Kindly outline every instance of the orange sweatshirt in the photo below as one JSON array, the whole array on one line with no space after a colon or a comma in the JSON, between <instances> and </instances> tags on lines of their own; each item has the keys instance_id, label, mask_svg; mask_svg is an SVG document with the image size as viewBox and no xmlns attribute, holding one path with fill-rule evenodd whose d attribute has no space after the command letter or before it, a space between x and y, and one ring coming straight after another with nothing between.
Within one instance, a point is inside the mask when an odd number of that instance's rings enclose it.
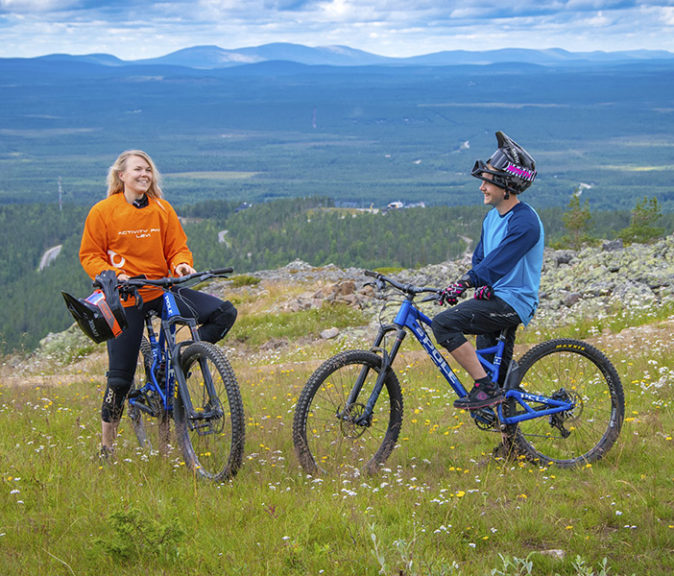
<instances>
[{"instance_id":1,"label":"orange sweatshirt","mask_svg":"<svg viewBox=\"0 0 674 576\"><path fill-rule=\"evenodd\" d=\"M143 274L152 279L164 277L174 272L177 265L182 263L193 264L192 254L187 245L187 238L175 211L169 203L162 199L149 198L147 207L138 208L126 202L124 195L120 193L106 198L92 207L86 220L80 248L80 261L87 274L93 279L103 270L112 269L118 274L125 273L131 277ZM161 295L162 290L158 288L144 288L139 292L146 302ZM129 306L135 303L131 298L122 304Z\"/></svg>"}]
</instances>

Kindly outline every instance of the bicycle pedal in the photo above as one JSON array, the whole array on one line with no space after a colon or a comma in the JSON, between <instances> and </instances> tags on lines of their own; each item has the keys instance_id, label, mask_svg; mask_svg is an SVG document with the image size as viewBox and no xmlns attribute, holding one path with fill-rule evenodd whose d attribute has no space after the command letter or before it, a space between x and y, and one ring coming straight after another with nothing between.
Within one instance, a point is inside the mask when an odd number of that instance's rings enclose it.
<instances>
[{"instance_id":1,"label":"bicycle pedal","mask_svg":"<svg viewBox=\"0 0 674 576\"><path fill-rule=\"evenodd\" d=\"M492 428L495 426L498 420L496 415L492 409L488 408L481 408L481 409L469 411L471 416L478 428L485 430Z\"/></svg>"}]
</instances>

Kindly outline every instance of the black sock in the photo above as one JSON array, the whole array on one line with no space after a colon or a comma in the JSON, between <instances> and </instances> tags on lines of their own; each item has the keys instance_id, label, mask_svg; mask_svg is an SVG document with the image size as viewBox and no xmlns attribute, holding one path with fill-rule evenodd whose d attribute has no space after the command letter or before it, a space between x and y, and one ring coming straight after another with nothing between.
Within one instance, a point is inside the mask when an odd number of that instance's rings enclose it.
<instances>
[{"instance_id":1,"label":"black sock","mask_svg":"<svg viewBox=\"0 0 674 576\"><path fill-rule=\"evenodd\" d=\"M488 375L479 379L475 380L475 385L479 387L483 386L488 387L492 385L492 382Z\"/></svg>"}]
</instances>

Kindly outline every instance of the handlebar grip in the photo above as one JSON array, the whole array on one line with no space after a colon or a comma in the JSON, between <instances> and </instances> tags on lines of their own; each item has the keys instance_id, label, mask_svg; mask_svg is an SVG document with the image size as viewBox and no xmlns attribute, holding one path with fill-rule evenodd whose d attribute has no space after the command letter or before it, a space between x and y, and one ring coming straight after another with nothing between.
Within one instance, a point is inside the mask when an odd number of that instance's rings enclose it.
<instances>
[{"instance_id":1,"label":"handlebar grip","mask_svg":"<svg viewBox=\"0 0 674 576\"><path fill-rule=\"evenodd\" d=\"M364 273L365 276L376 278L380 275L379 274L373 271L369 270L365 270Z\"/></svg>"},{"instance_id":2,"label":"handlebar grip","mask_svg":"<svg viewBox=\"0 0 674 576\"><path fill-rule=\"evenodd\" d=\"M220 268L211 270L210 273L216 275L225 274L233 272L234 269L231 267L226 267L224 268Z\"/></svg>"}]
</instances>

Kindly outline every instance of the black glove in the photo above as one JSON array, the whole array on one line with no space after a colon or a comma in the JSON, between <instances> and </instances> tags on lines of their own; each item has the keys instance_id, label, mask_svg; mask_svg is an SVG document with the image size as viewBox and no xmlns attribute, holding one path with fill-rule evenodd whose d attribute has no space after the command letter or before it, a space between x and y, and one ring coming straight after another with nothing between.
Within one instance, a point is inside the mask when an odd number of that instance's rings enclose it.
<instances>
[{"instance_id":1,"label":"black glove","mask_svg":"<svg viewBox=\"0 0 674 576\"><path fill-rule=\"evenodd\" d=\"M492 288L488 285L484 285L477 288L474 294L474 298L478 300L491 300L494 295Z\"/></svg>"},{"instance_id":2,"label":"black glove","mask_svg":"<svg viewBox=\"0 0 674 576\"><path fill-rule=\"evenodd\" d=\"M441 305L445 304L456 305L460 296L470 287L469 282L462 279L457 281L438 293L438 298L437 303Z\"/></svg>"}]
</instances>

